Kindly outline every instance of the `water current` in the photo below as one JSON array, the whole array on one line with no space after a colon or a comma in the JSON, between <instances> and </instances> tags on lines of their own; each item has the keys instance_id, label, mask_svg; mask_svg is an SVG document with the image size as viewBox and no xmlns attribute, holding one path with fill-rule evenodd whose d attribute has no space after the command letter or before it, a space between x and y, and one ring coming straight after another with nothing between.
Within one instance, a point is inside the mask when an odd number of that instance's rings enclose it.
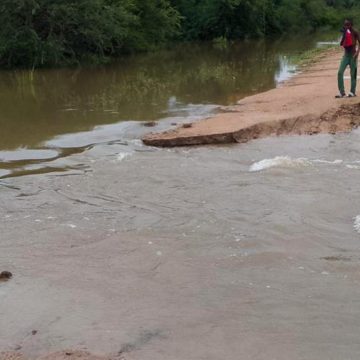
<instances>
[{"instance_id":1,"label":"water current","mask_svg":"<svg viewBox=\"0 0 360 360\"><path fill-rule=\"evenodd\" d=\"M150 129L142 124L150 120L158 123L152 130L167 128L176 123L203 118L218 111L219 106L233 104L242 97L272 88L293 74L292 56L316 46L317 41L328 42L333 38L313 36L309 39L235 44L222 50L209 45L183 45L173 50L127 58L104 68L4 72L0 73L0 177L0 270L12 271L14 279L0 285L0 352L19 350L31 359L47 353L65 349L76 349L140 360L227 359L329 360L356 359L360 351L358 336L360 312L360 234L360 129L347 134L269 138L233 145L162 149L143 146L139 138Z\"/></svg>"}]
</instances>

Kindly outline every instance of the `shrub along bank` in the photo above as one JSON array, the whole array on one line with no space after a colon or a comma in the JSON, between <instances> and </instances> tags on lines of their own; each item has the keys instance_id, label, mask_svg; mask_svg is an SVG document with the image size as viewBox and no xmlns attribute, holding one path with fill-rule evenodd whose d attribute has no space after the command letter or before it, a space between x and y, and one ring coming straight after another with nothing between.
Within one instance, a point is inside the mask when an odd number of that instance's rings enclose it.
<instances>
[{"instance_id":1,"label":"shrub along bank","mask_svg":"<svg viewBox=\"0 0 360 360\"><path fill-rule=\"evenodd\" d=\"M340 26L345 17L360 18L360 0L0 0L0 67L42 67L72 65L80 63L97 63L106 61L113 57L132 52L152 50L174 41L252 38L286 33L309 32L325 27L335 28Z\"/></svg>"}]
</instances>

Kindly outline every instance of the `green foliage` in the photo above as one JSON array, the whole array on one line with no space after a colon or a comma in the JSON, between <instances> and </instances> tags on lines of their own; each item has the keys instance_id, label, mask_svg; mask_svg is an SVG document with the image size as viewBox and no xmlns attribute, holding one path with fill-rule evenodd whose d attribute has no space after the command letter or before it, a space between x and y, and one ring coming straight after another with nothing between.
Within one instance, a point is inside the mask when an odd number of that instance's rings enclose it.
<instances>
[{"instance_id":1,"label":"green foliage","mask_svg":"<svg viewBox=\"0 0 360 360\"><path fill-rule=\"evenodd\" d=\"M0 6L0 65L12 67L23 67L55 66L95 60L102 61L109 57L136 50L145 50L162 44L170 40L178 32L180 16L175 9L169 6L168 0L23 0L2 0Z\"/></svg>"},{"instance_id":2,"label":"green foliage","mask_svg":"<svg viewBox=\"0 0 360 360\"><path fill-rule=\"evenodd\" d=\"M360 18L360 0L197 0L172 0L172 4L184 17L182 24L183 38L188 39L210 39L222 37L231 38L260 37L273 34L294 33L299 31L308 32L324 27L340 27L344 17Z\"/></svg>"},{"instance_id":3,"label":"green foliage","mask_svg":"<svg viewBox=\"0 0 360 360\"><path fill-rule=\"evenodd\" d=\"M307 32L324 27L340 27L344 17L360 19L360 0L0 0L0 67L38 67L70 65L87 62L102 62L125 53L157 49L172 40L212 40L217 39L215 43L225 45L218 39L232 39L261 37L275 34Z\"/></svg>"},{"instance_id":4,"label":"green foliage","mask_svg":"<svg viewBox=\"0 0 360 360\"><path fill-rule=\"evenodd\" d=\"M315 62L313 61L319 60L325 56L327 56L327 52L324 52L324 50L334 48L334 45L329 45L318 48L314 48L297 54L294 54L290 56L291 62L292 63L302 67Z\"/></svg>"}]
</instances>

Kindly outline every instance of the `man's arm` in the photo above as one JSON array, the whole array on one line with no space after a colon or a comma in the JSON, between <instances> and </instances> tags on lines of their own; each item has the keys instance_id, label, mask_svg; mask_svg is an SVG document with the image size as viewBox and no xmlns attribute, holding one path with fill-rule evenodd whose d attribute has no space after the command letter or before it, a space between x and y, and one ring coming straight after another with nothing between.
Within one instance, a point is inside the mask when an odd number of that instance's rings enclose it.
<instances>
[{"instance_id":1,"label":"man's arm","mask_svg":"<svg viewBox=\"0 0 360 360\"><path fill-rule=\"evenodd\" d=\"M355 51L356 49L354 56L356 58L357 58L360 52L360 35L358 31L356 31L355 34L355 40L356 38L355 45Z\"/></svg>"}]
</instances>

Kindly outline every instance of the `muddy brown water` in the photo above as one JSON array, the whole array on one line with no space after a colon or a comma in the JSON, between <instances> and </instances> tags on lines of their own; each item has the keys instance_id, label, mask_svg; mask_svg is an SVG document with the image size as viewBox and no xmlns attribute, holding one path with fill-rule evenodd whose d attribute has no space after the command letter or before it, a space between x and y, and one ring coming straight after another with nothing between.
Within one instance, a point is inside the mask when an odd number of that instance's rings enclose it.
<instances>
[{"instance_id":1,"label":"muddy brown water","mask_svg":"<svg viewBox=\"0 0 360 360\"><path fill-rule=\"evenodd\" d=\"M113 141L125 141L139 138L146 130L140 124L147 121L162 121L154 130L159 130L172 124L206 117L216 112L219 106L233 104L245 96L270 89L293 74L295 70L291 58L317 45L320 40L332 40L334 35L324 34L305 38L286 40L240 42L224 47L212 44L187 44L153 54L139 55L123 59L111 65L97 68L0 72L0 177L52 171L61 170L50 162L84 150L90 146L99 145Z\"/></svg>"},{"instance_id":2,"label":"muddy brown water","mask_svg":"<svg viewBox=\"0 0 360 360\"><path fill-rule=\"evenodd\" d=\"M33 175L4 177L0 182L0 271L10 271L14 277L0 285L0 351L20 351L32 360L47 353L68 349L120 356L135 360L202 360L234 359L265 360L320 360L357 359L360 349L358 338L360 300L360 130L347 134L270 138L244 144L174 149L159 149L143 146L138 140L140 133L150 130L134 121L110 121L104 110L90 116L101 116L105 123L78 124L77 130L68 130L67 116L76 118L73 96L62 121L40 134L29 130L27 143L8 132L9 145L4 147L8 167L4 171L14 172L8 161L17 161L17 176L32 170ZM167 98L159 113L165 110L165 125L214 111L217 100L204 104L189 104L178 94L171 92L174 114ZM158 119L158 116L139 116L138 120ZM36 159L28 159L31 151L39 151Z\"/></svg>"},{"instance_id":3,"label":"muddy brown water","mask_svg":"<svg viewBox=\"0 0 360 360\"><path fill-rule=\"evenodd\" d=\"M228 359L328 360L355 359L360 351L358 339L360 284L360 130L348 134L271 138L240 145L167 150L150 149L135 145L137 151L128 154L126 145L112 143L70 156L68 160L87 167L60 172L3 179L0 186L0 269L11 271L14 277L0 286L0 349L7 351L19 349L32 360L45 353L68 349L86 350L96 354L122 354L126 358L139 360Z\"/></svg>"}]
</instances>

